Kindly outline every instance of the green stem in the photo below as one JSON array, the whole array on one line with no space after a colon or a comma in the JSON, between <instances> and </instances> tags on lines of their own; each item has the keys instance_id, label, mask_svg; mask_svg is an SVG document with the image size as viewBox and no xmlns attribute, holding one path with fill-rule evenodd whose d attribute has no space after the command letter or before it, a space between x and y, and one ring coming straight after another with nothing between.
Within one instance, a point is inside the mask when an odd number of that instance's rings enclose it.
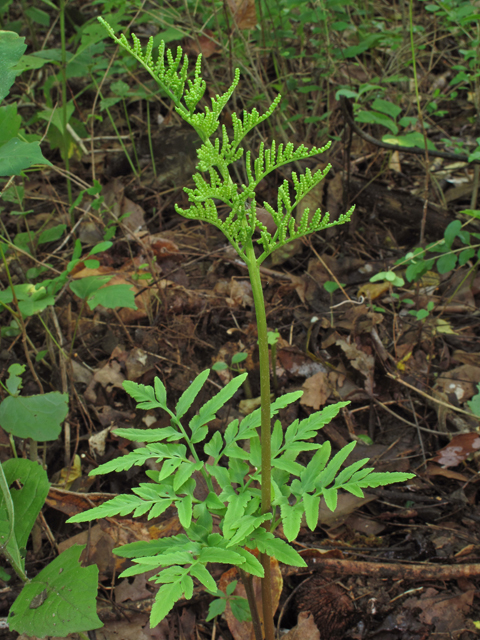
<instances>
[{"instance_id":1,"label":"green stem","mask_svg":"<svg viewBox=\"0 0 480 640\"><path fill-rule=\"evenodd\" d=\"M69 171L69 135L67 131L67 124L68 120L67 115L67 85L66 68L67 64L66 57L65 17L65 12L66 0L60 0L60 25L61 47L61 66L62 88L62 115L63 145L65 168L68 175ZM70 178L67 176L67 192L70 206L72 203L72 188ZM72 217L71 222L73 227L74 224L73 211L71 215Z\"/></svg>"},{"instance_id":2,"label":"green stem","mask_svg":"<svg viewBox=\"0 0 480 640\"><path fill-rule=\"evenodd\" d=\"M250 238L245 244L245 251L256 315L259 352L261 404L261 428L260 433L262 453L261 486L262 491L261 508L262 514L271 513L271 438L270 383L269 351L268 346L266 313L260 273L255 254L252 240ZM275 635L273 620L272 585L270 566L270 557L266 554L261 554L261 562L264 569L264 577L262 581L262 604L264 623L265 640L274 640ZM263 524L268 531L271 526L268 521Z\"/></svg>"}]
</instances>

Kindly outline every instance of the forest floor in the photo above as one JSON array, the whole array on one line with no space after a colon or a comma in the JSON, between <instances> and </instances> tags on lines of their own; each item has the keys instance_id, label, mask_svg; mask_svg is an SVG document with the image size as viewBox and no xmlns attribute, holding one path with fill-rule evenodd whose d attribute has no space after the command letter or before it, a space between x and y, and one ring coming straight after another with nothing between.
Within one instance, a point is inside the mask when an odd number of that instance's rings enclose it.
<instances>
[{"instance_id":1,"label":"forest floor","mask_svg":"<svg viewBox=\"0 0 480 640\"><path fill-rule=\"evenodd\" d=\"M284 426L340 399L351 403L318 434L317 442L331 441L334 451L357 439L350 462L366 457L377 471L411 471L416 477L404 485L369 490L363 499L344 493L333 513L322 503L316 532L303 527L294 545L309 565L306 570L274 564L278 628L290 640L373 640L474 639L480 627L480 422L469 406L478 407L480 372L480 278L474 258L441 274L434 266L411 283L369 282L372 275L387 271L414 248L442 239L447 226L473 205L474 165L388 150L356 135L333 91L328 105L330 134L335 142L327 152L300 164L300 169L333 166L326 179L308 195L306 206L328 210L333 219L353 204L357 206L351 222L297 241L275 253L261 268L269 328L280 333L274 367L278 395L303 389L301 401L279 415ZM137 309L91 309L66 289L42 315L56 341L66 348L61 354L35 314L26 320L30 343L48 353L33 366L45 390L70 393L68 428L60 439L38 447L52 484L40 521L40 533L29 545L26 564L30 576L74 543L88 544L83 559L100 567L98 613L105 626L90 635L91 639L251 640L253 629L230 614L205 622L210 597L199 589L190 602L181 601L160 625L151 631L147 622L156 588L145 576L118 580L127 560L111 555L112 548L136 540L148 540L182 532L177 516L169 510L156 519L117 517L86 526L66 524L66 518L131 488L147 478L141 468L94 478L88 476L89 470L128 451L131 443L114 435L114 427L167 425L164 415L136 410L121 386L124 379L149 384L159 375L174 402L199 372L242 351L251 389L251 399L241 390L210 428L224 430L229 421L258 407L259 385L257 337L251 289L246 268L217 229L176 215L173 204L188 205L183 186L192 186L196 140L162 104L150 145L144 137L145 107L135 102L130 109L141 173L134 176L107 117L95 124L96 154L73 155L69 165L75 194L92 184L92 158L104 205L118 222L112 247L94 256L101 264L91 267L82 260L71 273L72 280L113 274L109 284L127 284L134 289ZM23 201L31 232L42 227L53 206L58 221L70 225L65 177L49 167L25 179ZM65 265L71 257L71 246L63 241L37 247L36 259L21 249L9 264L15 283L35 264ZM99 194L84 197L71 233L88 247L104 239L106 218L91 205ZM442 127L451 136L474 136L472 103L460 98L447 104ZM11 363L27 364L22 337L1 334L0 375L4 381ZM285 169L259 185L259 201L275 202L277 186L291 174ZM5 616L21 587L19 580L0 584L0 616ZM23 229L7 200L1 213L3 230L12 237ZM208 388L212 395L234 375L229 369L210 373ZM0 427L0 462L12 456L8 434ZM219 564L211 572L222 586L236 577ZM39 386L27 367L23 394L39 394ZM120 104L114 107L118 132L129 132ZM301 144L303 133L292 125L285 131L291 141ZM19 455L28 455L27 441L16 440ZM215 50L207 56L212 67L222 54ZM61 156L53 150L47 157L61 167ZM0 638L16 638L18 634L0 629ZM480 226L475 218L469 228L478 234ZM362 125L378 138L375 126ZM1 326L11 322L5 310ZM438 73L430 72L429 87ZM152 148L157 170L152 171Z\"/></svg>"}]
</instances>

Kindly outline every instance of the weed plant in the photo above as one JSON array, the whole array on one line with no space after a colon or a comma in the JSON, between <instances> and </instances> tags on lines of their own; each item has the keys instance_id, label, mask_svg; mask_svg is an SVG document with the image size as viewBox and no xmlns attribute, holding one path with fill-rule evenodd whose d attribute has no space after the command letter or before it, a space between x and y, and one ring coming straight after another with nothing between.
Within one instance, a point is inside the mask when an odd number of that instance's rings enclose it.
<instances>
[{"instance_id":1,"label":"weed plant","mask_svg":"<svg viewBox=\"0 0 480 640\"><path fill-rule=\"evenodd\" d=\"M162 465L159 471L145 471L152 482L140 484L131 495L119 495L100 506L70 518L69 522L87 522L97 518L127 515L157 517L173 504L185 533L156 541L131 543L114 551L117 555L132 559L133 565L122 573L123 578L158 568L153 580L160 585L151 614L151 627L159 623L179 599L192 597L195 578L212 594L217 594L217 586L207 567L210 561L236 565L244 581L257 640L274 640L270 557L294 566L305 566L304 560L285 540L273 534L281 528L289 543L297 537L304 516L310 529L316 529L321 498L334 511L340 489L362 497L364 488L406 481L413 475L405 473L376 473L365 458L341 469L355 445L354 441L331 458L331 443L317 444L311 440L348 403L340 402L302 420L296 420L284 432L278 419L271 428L271 422L281 409L298 400L302 392L290 393L270 402L269 340L259 267L269 254L292 240L348 221L354 208L331 223L328 213L305 211L298 225L292 214L300 200L324 178L331 166L313 173L307 168L303 174L292 172L292 189L287 180L279 187L276 208L263 202L277 229L272 235L257 217L256 187L268 174L289 163L310 158L329 149L271 143L270 149L262 142L256 159L240 145L248 133L272 114L281 101L278 95L263 116L255 109L232 115L233 136L218 122L241 77L237 69L229 90L205 103L206 84L201 75L201 55L196 61L193 79L188 79L188 60L179 47L175 55L161 42L155 57L153 38L144 50L134 34L132 47L124 36L117 38L109 25L100 19L116 43L130 53L152 76L173 103L180 117L194 128L203 143L198 150L197 172L193 177L195 188L185 189L191 205L187 210L177 206L176 211L187 218L208 222L220 229L248 267L257 321L261 393L261 407L243 419L231 422L223 435L219 431L210 437L207 425L238 390L248 374L237 375L220 392L204 404L186 425L185 417L209 376L209 369L199 373L171 410L164 385L158 377L151 387L128 381L123 386L141 409L159 409L170 415L170 426L158 430L116 429L116 433L130 440L146 442L146 446L98 467L91 475L125 470L151 459ZM246 184L237 184L231 177L230 166L244 158ZM250 576L262 578L262 616L258 613ZM206 500L198 500L195 491L197 474L201 475L209 490ZM307 466L297 462L298 455L309 450L315 452ZM223 219L218 212L219 202L230 211ZM220 523L214 531L214 519Z\"/></svg>"}]
</instances>

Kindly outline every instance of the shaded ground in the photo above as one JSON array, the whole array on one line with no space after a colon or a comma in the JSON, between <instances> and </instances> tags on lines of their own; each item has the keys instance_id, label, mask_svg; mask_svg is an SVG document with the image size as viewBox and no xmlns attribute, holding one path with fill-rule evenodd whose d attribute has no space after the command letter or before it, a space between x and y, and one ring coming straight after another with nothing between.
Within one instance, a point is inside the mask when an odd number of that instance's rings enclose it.
<instances>
[{"instance_id":1,"label":"shaded ground","mask_svg":"<svg viewBox=\"0 0 480 640\"><path fill-rule=\"evenodd\" d=\"M396 157L351 133L338 102L332 101L331 132L338 139L328 153L300 165L314 169L329 162L334 166L327 179L312 192L305 206L321 207L334 217L354 203L358 204L352 223L289 245L262 267L269 329L280 332L275 368L279 394L304 389L300 403L281 414L282 425L340 399L352 403L318 434L319 443L329 438L335 451L354 439L359 442L348 462L369 456L377 470L415 472L416 478L404 486L371 490L364 500L343 494L334 515L322 504L316 533L302 528L296 544L309 565L308 571L276 566L277 622L291 640L352 638L379 640L468 639L477 637L480 618L480 512L478 496L478 421L465 404L475 396L480 378L479 306L480 278L470 262L441 276L434 269L413 284L394 290L413 303L401 303L390 285L372 285L369 277L392 266L419 242L424 201L420 196L424 178L423 159L405 154ZM198 372L240 351L245 352L253 401L242 392L210 428L224 430L231 418L251 410L259 393L255 319L246 270L215 229L181 219L174 211L173 203L187 204L181 187L187 184L195 163L195 139L174 122L162 126L153 138L158 175L152 173L149 150L139 136L138 154L144 170L137 180L116 143L99 142L96 169L106 207L98 212L90 207L94 198L85 197L77 213L76 233L87 247L102 239L109 220L123 216L112 248L97 255L101 265L93 269L80 262L72 277L115 274L111 284L127 283L135 288L137 309L91 310L65 288L43 319L71 359L58 352L36 317L29 318L28 334L37 349L46 349L50 357L34 365L45 389L70 393L69 435L41 450L52 485L40 524L43 532L27 553L27 569L32 575L59 552L78 542L87 543L86 561L98 563L100 571L99 614L106 626L90 638L187 638L250 639L252 629L235 621L230 612L214 622L204 622L210 598L198 589L190 603L181 602L159 627L150 631L147 622L155 588L142 577L117 581L125 560L110 555L114 545L179 533L181 528L173 511L153 520L117 518L87 528L65 524L66 518L146 480L142 468L98 478L88 478L90 469L126 452L132 445L111 433L112 426L162 426L163 415L135 411L121 384L126 379L148 384L160 375L173 403ZM38 229L54 202L58 219L67 219L64 180L52 169L31 176L25 185L25 209L34 209L29 228ZM469 190L452 194L449 179L457 169L445 168L446 159L437 166L447 177L432 198L426 211L426 238L440 240L448 223L471 202ZM11 363L25 361L19 338L2 338L0 367L3 380ZM72 251L58 243L36 256L63 269ZM0 582L0 615L5 617L21 585ZM277 185L290 175L287 170L261 185L259 197L274 202ZM17 283L34 261L20 251L9 264ZM91 166L86 156L70 164L77 180L89 183ZM19 228L8 204L1 214L6 231L13 237ZM211 394L227 382L230 371L210 374ZM455 114L464 107L460 101L451 107L450 134L461 131ZM12 456L7 435L0 427L1 461ZM219 565L214 575L224 585L236 578ZM409 312L426 308L433 301L432 312L421 321ZM38 393L35 380L26 376L24 393ZM102 137L113 134L107 119L101 126ZM327 281L342 285L330 295L324 286ZM462 166L459 170L472 181L473 169ZM27 443L17 441L18 451L27 456ZM119 109L117 126L125 125ZM0 629L0 637L16 637Z\"/></svg>"}]
</instances>

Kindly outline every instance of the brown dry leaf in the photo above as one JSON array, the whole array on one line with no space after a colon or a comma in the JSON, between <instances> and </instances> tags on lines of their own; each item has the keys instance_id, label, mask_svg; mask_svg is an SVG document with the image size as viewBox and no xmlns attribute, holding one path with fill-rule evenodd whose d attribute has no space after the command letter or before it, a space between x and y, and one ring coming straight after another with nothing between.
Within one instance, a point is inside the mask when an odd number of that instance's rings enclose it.
<instances>
[{"instance_id":1,"label":"brown dry leaf","mask_svg":"<svg viewBox=\"0 0 480 640\"><path fill-rule=\"evenodd\" d=\"M95 387L99 384L109 392L114 388L124 389L122 385L125 379L125 375L121 372L122 364L112 357L105 366L95 372L91 382L85 391L84 394L85 399L93 404L97 401L97 395L95 392Z\"/></svg>"},{"instance_id":2,"label":"brown dry leaf","mask_svg":"<svg viewBox=\"0 0 480 640\"><path fill-rule=\"evenodd\" d=\"M477 367L480 367L480 352L474 353L465 352L461 350L455 350L452 354L451 358L453 362L457 362L465 364L470 364Z\"/></svg>"},{"instance_id":3,"label":"brown dry leaf","mask_svg":"<svg viewBox=\"0 0 480 640\"><path fill-rule=\"evenodd\" d=\"M253 307L253 297L251 285L248 280L239 280L232 277L229 287L229 296L225 299L230 308L246 307Z\"/></svg>"},{"instance_id":4,"label":"brown dry leaf","mask_svg":"<svg viewBox=\"0 0 480 640\"><path fill-rule=\"evenodd\" d=\"M329 526L331 529L340 527L347 519L350 515L362 506L376 499L376 496L365 493L364 498L360 498L347 493L342 493L338 495L337 507L333 513L326 505L323 498L321 500L319 512L319 523L323 526Z\"/></svg>"},{"instance_id":5,"label":"brown dry leaf","mask_svg":"<svg viewBox=\"0 0 480 640\"><path fill-rule=\"evenodd\" d=\"M469 433L463 433L453 437L449 444L437 452L437 456L433 460L441 465L445 468L458 466L462 462L471 454L477 452L480 448L480 434L474 432Z\"/></svg>"},{"instance_id":6,"label":"brown dry leaf","mask_svg":"<svg viewBox=\"0 0 480 640\"><path fill-rule=\"evenodd\" d=\"M152 591L147 589L148 579L147 573L146 573L135 576L132 583L126 578L121 581L119 585L116 586L114 590L115 598L115 602L119 604L128 600L135 602L152 596ZM158 569L156 569L149 573L154 574L158 573Z\"/></svg>"},{"instance_id":7,"label":"brown dry leaf","mask_svg":"<svg viewBox=\"0 0 480 640\"><path fill-rule=\"evenodd\" d=\"M327 372L326 367L320 363L315 362L297 347L287 345L277 351L277 357L283 368L286 371L293 376L309 378L319 372Z\"/></svg>"},{"instance_id":8,"label":"brown dry leaf","mask_svg":"<svg viewBox=\"0 0 480 640\"><path fill-rule=\"evenodd\" d=\"M344 522L349 529L367 536L377 536L385 530L386 525L373 519L367 518L357 514L353 514Z\"/></svg>"},{"instance_id":9,"label":"brown dry leaf","mask_svg":"<svg viewBox=\"0 0 480 640\"><path fill-rule=\"evenodd\" d=\"M450 638L456 640L466 629L466 623L465 616L469 612L473 602L475 590L470 590L453 597L444 593L440 593L436 590L432 588L428 588L419 598L410 598L404 602L404 608L415 609L420 608L422 611L419 616L421 622L433 627L429 636L430 639Z\"/></svg>"},{"instance_id":10,"label":"brown dry leaf","mask_svg":"<svg viewBox=\"0 0 480 640\"><path fill-rule=\"evenodd\" d=\"M461 482L468 482L469 478L465 475L451 470L450 469L441 467L432 463L427 463L427 476L440 476L458 480Z\"/></svg>"},{"instance_id":11,"label":"brown dry leaf","mask_svg":"<svg viewBox=\"0 0 480 640\"><path fill-rule=\"evenodd\" d=\"M186 51L197 55L201 54L206 59L215 54L221 53L222 51L217 42L213 39L213 32L207 28L205 31L205 35L202 35L195 39L191 39L185 47Z\"/></svg>"},{"instance_id":12,"label":"brown dry leaf","mask_svg":"<svg viewBox=\"0 0 480 640\"><path fill-rule=\"evenodd\" d=\"M338 220L339 216L344 211L343 200L344 183L343 172L339 171L328 183L327 199L326 208L330 215L330 221L332 222ZM339 233L338 227L334 227L327 230L327 238L331 238Z\"/></svg>"},{"instance_id":13,"label":"brown dry leaf","mask_svg":"<svg viewBox=\"0 0 480 640\"><path fill-rule=\"evenodd\" d=\"M225 615L229 629L235 640L255 640L255 636L252 622L242 622L236 619L233 614L230 605L227 603ZM272 583L272 600L273 611L274 613L277 609L283 587L283 580L278 561L271 556L270 560ZM238 571L235 567L222 574L218 585L220 590L225 591L229 583L239 578ZM263 627L263 616L261 594L261 582L259 578L255 576L253 578L253 586L260 618ZM242 583L239 579L233 594L246 598L246 593ZM253 555L259 555L256 550Z\"/></svg>"},{"instance_id":14,"label":"brown dry leaf","mask_svg":"<svg viewBox=\"0 0 480 640\"><path fill-rule=\"evenodd\" d=\"M473 397L477 392L476 386L480 381L480 367L469 364L465 364L452 370L441 374L437 380L434 389L445 394L455 394L459 402L462 403Z\"/></svg>"},{"instance_id":15,"label":"brown dry leaf","mask_svg":"<svg viewBox=\"0 0 480 640\"><path fill-rule=\"evenodd\" d=\"M255 4L255 0L228 0L228 4L236 25L240 29L251 29L256 27L257 23L257 18Z\"/></svg>"},{"instance_id":16,"label":"brown dry leaf","mask_svg":"<svg viewBox=\"0 0 480 640\"><path fill-rule=\"evenodd\" d=\"M307 564L320 564L322 559L331 558L343 559L345 554L339 549L326 549L310 548L308 549L303 549L298 552L300 556L304 559Z\"/></svg>"},{"instance_id":17,"label":"brown dry leaf","mask_svg":"<svg viewBox=\"0 0 480 640\"><path fill-rule=\"evenodd\" d=\"M105 204L109 209L113 217L117 219L127 214L131 214L122 221L122 226L132 233L138 232L145 224L145 212L141 206L135 203L124 195L124 186L119 178L115 178L106 184L102 189Z\"/></svg>"},{"instance_id":18,"label":"brown dry leaf","mask_svg":"<svg viewBox=\"0 0 480 640\"><path fill-rule=\"evenodd\" d=\"M104 493L83 493L73 492L51 486L45 503L50 507L60 511L70 517L93 507L98 506L111 499L115 495Z\"/></svg>"},{"instance_id":19,"label":"brown dry leaf","mask_svg":"<svg viewBox=\"0 0 480 640\"><path fill-rule=\"evenodd\" d=\"M153 629L150 629L149 620L149 616L145 614L137 614L133 615L130 611L127 619L124 615L120 621L109 621L105 623L104 627L95 631L96 640L167 640L171 637L168 620L164 620Z\"/></svg>"},{"instance_id":20,"label":"brown dry leaf","mask_svg":"<svg viewBox=\"0 0 480 640\"><path fill-rule=\"evenodd\" d=\"M305 381L302 386L304 393L299 403L317 410L324 405L331 394L332 390L326 373L321 371L306 380Z\"/></svg>"},{"instance_id":21,"label":"brown dry leaf","mask_svg":"<svg viewBox=\"0 0 480 640\"><path fill-rule=\"evenodd\" d=\"M305 304L306 300L306 296L307 284L306 278L302 276L296 276L292 274L288 274L288 278L289 277L294 288L302 303Z\"/></svg>"},{"instance_id":22,"label":"brown dry leaf","mask_svg":"<svg viewBox=\"0 0 480 640\"><path fill-rule=\"evenodd\" d=\"M99 432L91 435L88 440L89 448L90 453L94 459L105 454L106 441L111 430L111 427L107 427Z\"/></svg>"},{"instance_id":23,"label":"brown dry leaf","mask_svg":"<svg viewBox=\"0 0 480 640\"><path fill-rule=\"evenodd\" d=\"M297 625L291 629L284 635L282 636L282 640L320 640L320 633L316 625L312 614L308 612L300 612L297 619Z\"/></svg>"},{"instance_id":24,"label":"brown dry leaf","mask_svg":"<svg viewBox=\"0 0 480 640\"><path fill-rule=\"evenodd\" d=\"M341 347L348 358L351 365L361 373L365 378L365 388L368 393L373 394L374 380L373 381L374 369L374 357L371 355L360 349L355 345L342 338L336 340L336 344Z\"/></svg>"},{"instance_id":25,"label":"brown dry leaf","mask_svg":"<svg viewBox=\"0 0 480 640\"><path fill-rule=\"evenodd\" d=\"M126 359L125 364L128 380L137 380L150 370L154 369L156 361L155 357L138 348L134 348L129 353Z\"/></svg>"}]
</instances>

